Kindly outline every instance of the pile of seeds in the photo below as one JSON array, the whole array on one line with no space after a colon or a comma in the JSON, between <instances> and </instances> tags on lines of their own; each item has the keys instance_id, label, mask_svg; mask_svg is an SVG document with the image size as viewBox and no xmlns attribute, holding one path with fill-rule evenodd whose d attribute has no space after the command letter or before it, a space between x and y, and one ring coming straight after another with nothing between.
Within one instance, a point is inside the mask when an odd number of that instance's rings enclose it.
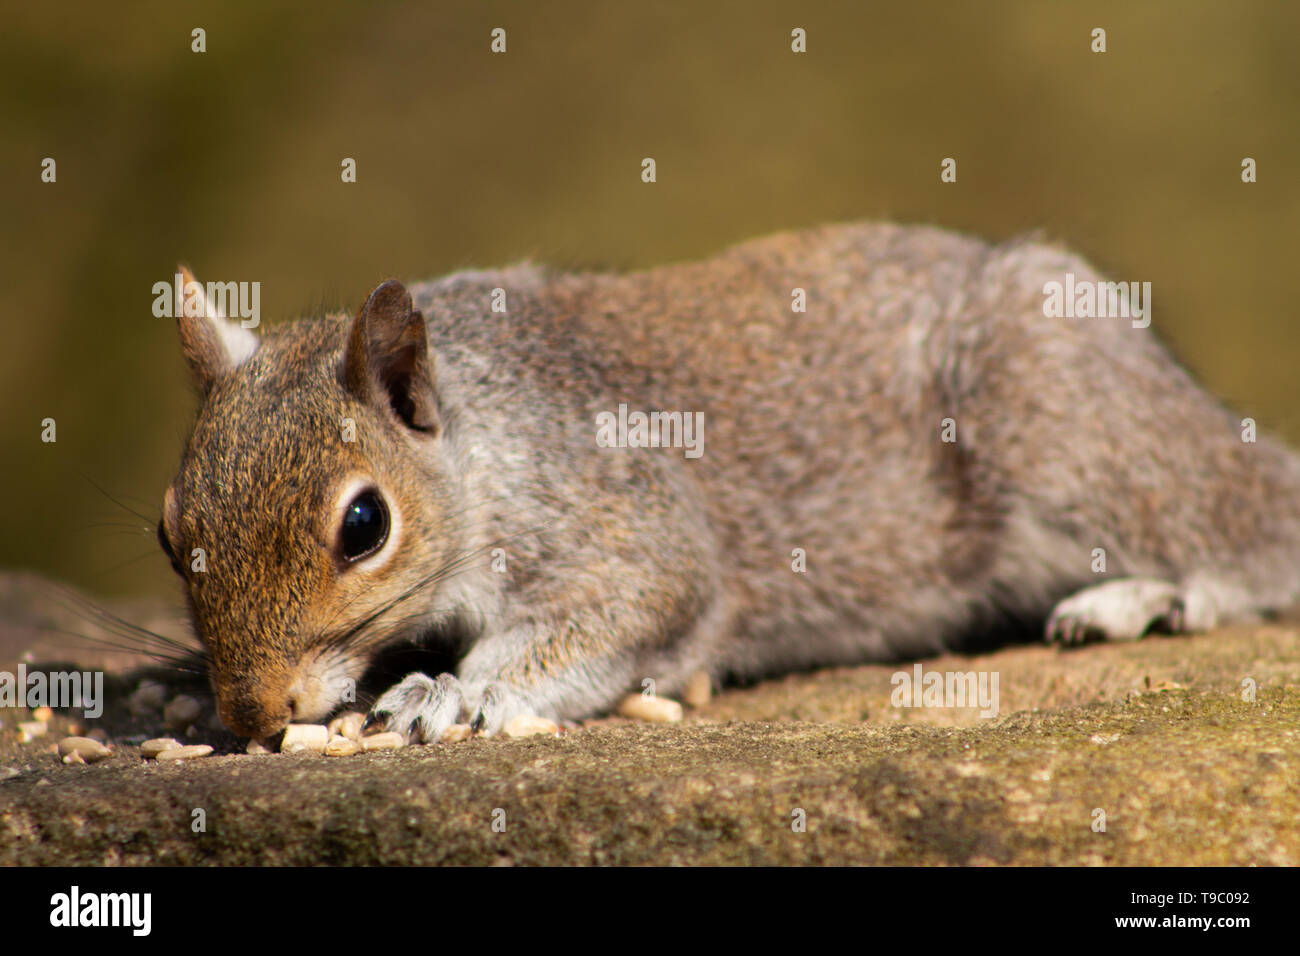
<instances>
[{"instance_id":1,"label":"pile of seeds","mask_svg":"<svg viewBox=\"0 0 1300 956\"><path fill-rule=\"evenodd\" d=\"M405 746L407 740L401 733L389 732L361 736L366 715L355 712L347 712L332 720L329 725L291 724L285 730L280 742L280 752L287 753L308 751L322 753L328 756L351 756L359 753ZM270 741L250 741L248 752L270 752Z\"/></svg>"},{"instance_id":2,"label":"pile of seeds","mask_svg":"<svg viewBox=\"0 0 1300 956\"><path fill-rule=\"evenodd\" d=\"M172 738L155 738L150 740L146 740L141 746L142 755L147 759L154 759L161 763L165 762L182 761L200 758L210 755L213 751L213 747L205 744L195 745L186 745Z\"/></svg>"},{"instance_id":3,"label":"pile of seeds","mask_svg":"<svg viewBox=\"0 0 1300 956\"><path fill-rule=\"evenodd\" d=\"M350 711L331 720L328 725L290 724L278 739L250 740L245 751L250 754L313 752L336 758L404 746L408 743L403 733L384 732L363 735L366 715ZM168 690L160 682L143 680L127 700L128 711L138 717L161 717L168 729L191 738L198 734L197 724L205 708L197 698L181 694L168 698ZM65 764L94 764L114 755L105 732L95 728L82 737L80 723L69 726L72 734L51 747ZM652 695L634 694L621 701L616 711L624 717L658 723L680 722L684 717L681 703ZM207 744L187 743L173 736L144 740L140 747L143 758L161 763L181 762L206 757L215 751ZM515 716L502 728L505 737L560 736L561 730L554 721L533 714ZM24 742L45 736L54 713L48 708L37 708L29 720L16 725ZM701 672L691 682L684 695L692 707L707 703L711 690L709 677ZM443 743L459 743L475 735L468 724L453 724L440 736ZM215 713L208 723L215 728L221 727Z\"/></svg>"}]
</instances>

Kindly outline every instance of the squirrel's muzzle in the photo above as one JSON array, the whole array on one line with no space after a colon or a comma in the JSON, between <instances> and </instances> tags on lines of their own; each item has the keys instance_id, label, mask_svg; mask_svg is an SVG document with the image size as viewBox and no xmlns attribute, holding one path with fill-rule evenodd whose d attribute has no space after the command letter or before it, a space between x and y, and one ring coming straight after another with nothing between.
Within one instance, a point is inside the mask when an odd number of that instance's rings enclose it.
<instances>
[{"instance_id":1,"label":"squirrel's muzzle","mask_svg":"<svg viewBox=\"0 0 1300 956\"><path fill-rule=\"evenodd\" d=\"M218 712L225 726L238 736L259 739L273 736L290 723L293 715L292 701L286 689L260 684L254 687L242 686L224 688L217 681L216 692Z\"/></svg>"}]
</instances>

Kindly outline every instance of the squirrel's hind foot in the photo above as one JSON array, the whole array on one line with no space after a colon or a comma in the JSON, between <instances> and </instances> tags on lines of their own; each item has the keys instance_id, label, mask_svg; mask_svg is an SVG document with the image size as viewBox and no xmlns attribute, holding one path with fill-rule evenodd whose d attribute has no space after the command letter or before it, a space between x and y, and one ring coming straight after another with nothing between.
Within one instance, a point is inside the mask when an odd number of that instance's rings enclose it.
<instances>
[{"instance_id":1,"label":"squirrel's hind foot","mask_svg":"<svg viewBox=\"0 0 1300 956\"><path fill-rule=\"evenodd\" d=\"M1047 642L1070 646L1090 641L1135 641L1154 630L1175 634L1185 631L1185 608L1180 589L1172 583L1155 579L1130 578L1110 581L1083 589L1057 604L1046 623L1045 636Z\"/></svg>"}]
</instances>

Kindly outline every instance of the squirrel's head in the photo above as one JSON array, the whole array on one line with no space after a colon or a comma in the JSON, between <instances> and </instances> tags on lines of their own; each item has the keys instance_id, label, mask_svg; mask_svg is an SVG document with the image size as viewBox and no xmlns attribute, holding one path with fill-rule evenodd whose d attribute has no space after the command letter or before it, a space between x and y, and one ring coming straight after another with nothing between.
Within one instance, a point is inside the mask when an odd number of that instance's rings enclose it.
<instances>
[{"instance_id":1,"label":"squirrel's head","mask_svg":"<svg viewBox=\"0 0 1300 956\"><path fill-rule=\"evenodd\" d=\"M185 584L197 634L209 655L211 679L223 722L238 734L264 738L291 722L319 720L345 701L380 644L418 628L432 569L444 567L452 548L445 532L451 492L442 461L437 396L423 317L400 282L386 281L372 292L357 317L302 321L259 337L215 313L186 269L184 301L176 311L182 349L201 395L201 407L176 478L166 492L158 538Z\"/></svg>"}]
</instances>

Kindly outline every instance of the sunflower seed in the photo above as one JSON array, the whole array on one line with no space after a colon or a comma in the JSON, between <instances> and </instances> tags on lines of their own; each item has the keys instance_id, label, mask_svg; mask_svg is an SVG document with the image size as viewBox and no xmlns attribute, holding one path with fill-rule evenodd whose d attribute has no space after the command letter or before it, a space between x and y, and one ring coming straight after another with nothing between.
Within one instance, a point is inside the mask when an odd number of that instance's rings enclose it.
<instances>
[{"instance_id":1,"label":"sunflower seed","mask_svg":"<svg viewBox=\"0 0 1300 956\"><path fill-rule=\"evenodd\" d=\"M329 742L331 736L328 728L323 725L307 724L291 724L285 728L284 734L280 747L281 752L296 752L300 749L304 749L319 752L323 751Z\"/></svg>"},{"instance_id":2,"label":"sunflower seed","mask_svg":"<svg viewBox=\"0 0 1300 956\"><path fill-rule=\"evenodd\" d=\"M509 737L515 738L539 735L545 735L554 736L558 735L558 726L551 720L536 715L526 714L517 716L507 722L504 728L504 733Z\"/></svg>"},{"instance_id":3,"label":"sunflower seed","mask_svg":"<svg viewBox=\"0 0 1300 956\"><path fill-rule=\"evenodd\" d=\"M201 712L201 705L197 699L187 695L177 695L164 709L164 722L169 729L183 730L189 727L199 716Z\"/></svg>"},{"instance_id":4,"label":"sunflower seed","mask_svg":"<svg viewBox=\"0 0 1300 956\"><path fill-rule=\"evenodd\" d=\"M325 756L350 756L362 752L363 748L359 742L340 735L334 735L324 749Z\"/></svg>"},{"instance_id":5,"label":"sunflower seed","mask_svg":"<svg viewBox=\"0 0 1300 956\"><path fill-rule=\"evenodd\" d=\"M100 742L88 737L73 736L62 739L58 745L58 753L67 762L78 762L67 760L68 757L75 754L80 762L93 763L110 756L111 751Z\"/></svg>"},{"instance_id":6,"label":"sunflower seed","mask_svg":"<svg viewBox=\"0 0 1300 956\"><path fill-rule=\"evenodd\" d=\"M618 713L626 717L647 722L664 723L680 722L684 716L681 703L666 698L636 694L625 697L618 707Z\"/></svg>"},{"instance_id":7,"label":"sunflower seed","mask_svg":"<svg viewBox=\"0 0 1300 956\"><path fill-rule=\"evenodd\" d=\"M703 707L709 703L712 695L712 679L707 671L699 671L692 676L683 694L683 699L685 703L693 708Z\"/></svg>"},{"instance_id":8,"label":"sunflower seed","mask_svg":"<svg viewBox=\"0 0 1300 956\"><path fill-rule=\"evenodd\" d=\"M179 748L183 746L180 742L172 738L156 738L144 741L141 745L141 750L144 757L148 759L157 758L159 754L167 750Z\"/></svg>"},{"instance_id":9,"label":"sunflower seed","mask_svg":"<svg viewBox=\"0 0 1300 956\"><path fill-rule=\"evenodd\" d=\"M182 761L204 757L213 752L213 747L209 745L186 745L166 750L158 754L157 759L160 762Z\"/></svg>"},{"instance_id":10,"label":"sunflower seed","mask_svg":"<svg viewBox=\"0 0 1300 956\"><path fill-rule=\"evenodd\" d=\"M128 709L133 716L146 716L156 712L162 708L166 700L167 689L164 685L155 681L141 681L128 700Z\"/></svg>"},{"instance_id":11,"label":"sunflower seed","mask_svg":"<svg viewBox=\"0 0 1300 956\"><path fill-rule=\"evenodd\" d=\"M466 724L453 724L446 729L441 736L442 743L450 743L459 742L468 739L472 734L470 725Z\"/></svg>"},{"instance_id":12,"label":"sunflower seed","mask_svg":"<svg viewBox=\"0 0 1300 956\"><path fill-rule=\"evenodd\" d=\"M331 734L354 740L360 738L362 726L365 720L365 715L358 712L345 712L329 722L328 729Z\"/></svg>"}]
</instances>

